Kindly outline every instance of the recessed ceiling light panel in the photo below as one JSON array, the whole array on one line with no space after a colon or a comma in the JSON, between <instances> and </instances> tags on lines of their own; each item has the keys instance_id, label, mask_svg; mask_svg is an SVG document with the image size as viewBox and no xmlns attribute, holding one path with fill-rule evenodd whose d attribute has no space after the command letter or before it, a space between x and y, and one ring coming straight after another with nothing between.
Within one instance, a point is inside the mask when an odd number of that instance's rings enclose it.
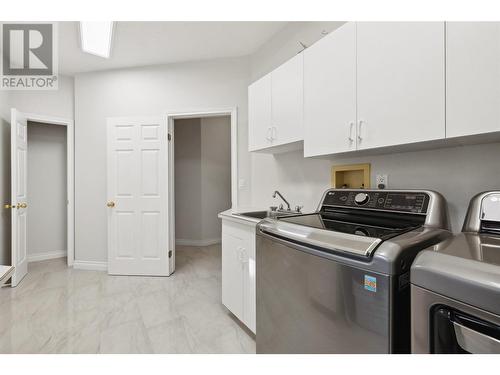
<instances>
[{"instance_id":1,"label":"recessed ceiling light panel","mask_svg":"<svg viewBox=\"0 0 500 375\"><path fill-rule=\"evenodd\" d=\"M80 21L81 46L83 51L90 54L105 58L109 58L111 53L111 46L113 34L114 21Z\"/></svg>"}]
</instances>

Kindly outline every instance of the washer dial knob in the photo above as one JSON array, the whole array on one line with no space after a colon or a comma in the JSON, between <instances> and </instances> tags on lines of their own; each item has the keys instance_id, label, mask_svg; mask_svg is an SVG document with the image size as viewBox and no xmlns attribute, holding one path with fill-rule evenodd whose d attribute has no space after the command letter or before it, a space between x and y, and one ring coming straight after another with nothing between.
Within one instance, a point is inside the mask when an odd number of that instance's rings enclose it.
<instances>
[{"instance_id":1,"label":"washer dial knob","mask_svg":"<svg viewBox=\"0 0 500 375\"><path fill-rule=\"evenodd\" d=\"M357 205L362 205L366 204L369 200L369 195L365 193L359 193L355 196L354 200Z\"/></svg>"}]
</instances>

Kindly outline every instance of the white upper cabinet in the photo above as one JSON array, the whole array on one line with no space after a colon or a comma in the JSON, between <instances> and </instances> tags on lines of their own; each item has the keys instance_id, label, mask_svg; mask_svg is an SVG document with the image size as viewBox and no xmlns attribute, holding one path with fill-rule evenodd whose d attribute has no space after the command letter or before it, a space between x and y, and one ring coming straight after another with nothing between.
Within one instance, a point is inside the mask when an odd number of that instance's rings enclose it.
<instances>
[{"instance_id":1,"label":"white upper cabinet","mask_svg":"<svg viewBox=\"0 0 500 375\"><path fill-rule=\"evenodd\" d=\"M249 151L259 150L270 146L271 144L272 123L271 108L271 73L258 80L248 87L249 123L248 127L249 141Z\"/></svg>"},{"instance_id":2,"label":"white upper cabinet","mask_svg":"<svg viewBox=\"0 0 500 375\"><path fill-rule=\"evenodd\" d=\"M303 55L302 53L295 56L279 67L271 73L272 86L271 104L272 102L272 141L273 145L282 145L303 140Z\"/></svg>"},{"instance_id":3,"label":"white upper cabinet","mask_svg":"<svg viewBox=\"0 0 500 375\"><path fill-rule=\"evenodd\" d=\"M314 156L348 151L356 149L356 27L356 23L347 23L322 39L309 48L304 52L304 156Z\"/></svg>"},{"instance_id":4,"label":"white upper cabinet","mask_svg":"<svg viewBox=\"0 0 500 375\"><path fill-rule=\"evenodd\" d=\"M249 87L249 150L254 151L281 152L304 142L304 156L318 156L358 150L404 145L470 135L500 132L500 23L484 22L348 22Z\"/></svg>"},{"instance_id":5,"label":"white upper cabinet","mask_svg":"<svg viewBox=\"0 0 500 375\"><path fill-rule=\"evenodd\" d=\"M248 90L249 106L249 151L279 152L302 147L303 135L303 54L298 54L269 74L250 85Z\"/></svg>"},{"instance_id":6,"label":"white upper cabinet","mask_svg":"<svg viewBox=\"0 0 500 375\"><path fill-rule=\"evenodd\" d=\"M446 27L446 108L447 112L446 137L453 137L500 131L500 23L494 22L449 22Z\"/></svg>"},{"instance_id":7,"label":"white upper cabinet","mask_svg":"<svg viewBox=\"0 0 500 375\"><path fill-rule=\"evenodd\" d=\"M363 149L433 140L445 137L445 58L444 34L445 26L443 22L359 22L357 26L357 113L358 149Z\"/></svg>"}]
</instances>

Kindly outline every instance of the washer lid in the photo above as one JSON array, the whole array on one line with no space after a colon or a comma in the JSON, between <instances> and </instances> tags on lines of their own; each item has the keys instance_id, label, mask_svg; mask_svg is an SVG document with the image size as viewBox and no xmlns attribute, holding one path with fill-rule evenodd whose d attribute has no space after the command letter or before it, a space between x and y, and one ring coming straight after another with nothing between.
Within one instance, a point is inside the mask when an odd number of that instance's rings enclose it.
<instances>
[{"instance_id":1,"label":"washer lid","mask_svg":"<svg viewBox=\"0 0 500 375\"><path fill-rule=\"evenodd\" d=\"M363 257L370 257L373 252L383 240L379 238L376 238L337 231L319 229L313 226L300 225L292 222L287 222L284 220L279 220L265 219L258 224L259 230L270 235L287 239L301 244L314 246L325 251L330 251L336 253L347 253Z\"/></svg>"},{"instance_id":2,"label":"washer lid","mask_svg":"<svg viewBox=\"0 0 500 375\"><path fill-rule=\"evenodd\" d=\"M488 311L500 315L500 236L484 234L461 233L420 253L414 262L411 269L411 283L440 294Z\"/></svg>"}]
</instances>

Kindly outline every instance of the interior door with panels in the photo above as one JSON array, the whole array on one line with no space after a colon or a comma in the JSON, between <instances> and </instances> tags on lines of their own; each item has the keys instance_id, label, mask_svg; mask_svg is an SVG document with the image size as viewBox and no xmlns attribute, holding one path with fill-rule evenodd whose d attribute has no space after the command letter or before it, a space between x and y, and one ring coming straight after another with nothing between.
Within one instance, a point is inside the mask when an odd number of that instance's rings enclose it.
<instances>
[{"instance_id":1,"label":"interior door with panels","mask_svg":"<svg viewBox=\"0 0 500 375\"><path fill-rule=\"evenodd\" d=\"M304 156L314 156L343 152L356 149L356 41L356 26L355 22L349 22L331 33L307 49L304 53Z\"/></svg>"},{"instance_id":2,"label":"interior door with panels","mask_svg":"<svg viewBox=\"0 0 500 375\"><path fill-rule=\"evenodd\" d=\"M10 205L5 206L11 209L11 237L12 241L11 256L12 264L15 268L11 281L13 287L17 286L27 273L27 218L28 212L27 169L27 118L23 113L13 108L11 111L11 194L12 196Z\"/></svg>"},{"instance_id":3,"label":"interior door with panels","mask_svg":"<svg viewBox=\"0 0 500 375\"><path fill-rule=\"evenodd\" d=\"M446 137L453 137L500 131L500 22L446 22L446 29Z\"/></svg>"},{"instance_id":4,"label":"interior door with panels","mask_svg":"<svg viewBox=\"0 0 500 375\"><path fill-rule=\"evenodd\" d=\"M445 57L444 35L445 27L444 22L358 22L357 27L357 109L358 131L358 149L362 149L441 139L445 137Z\"/></svg>"},{"instance_id":5,"label":"interior door with panels","mask_svg":"<svg viewBox=\"0 0 500 375\"><path fill-rule=\"evenodd\" d=\"M159 117L133 117L129 118L108 118L108 149L107 153L108 185L108 274L163 276L169 275L168 223L168 193L167 182L168 163L166 122Z\"/></svg>"}]
</instances>

